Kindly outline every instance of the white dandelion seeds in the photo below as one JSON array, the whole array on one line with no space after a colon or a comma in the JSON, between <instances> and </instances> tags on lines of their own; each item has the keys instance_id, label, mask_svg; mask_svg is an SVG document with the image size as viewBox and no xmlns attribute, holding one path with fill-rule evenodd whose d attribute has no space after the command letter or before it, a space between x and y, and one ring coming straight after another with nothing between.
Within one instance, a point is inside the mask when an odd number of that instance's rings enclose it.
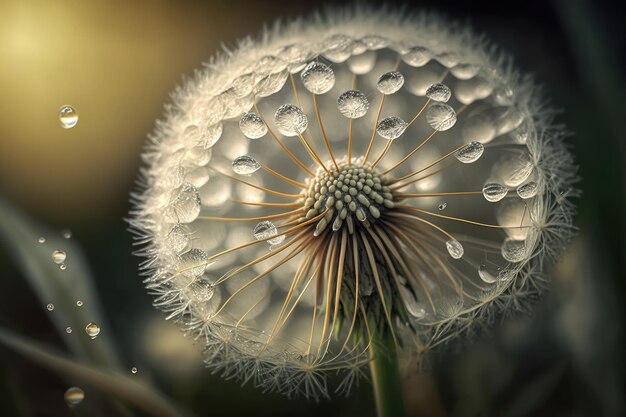
<instances>
[{"instance_id":1,"label":"white dandelion seeds","mask_svg":"<svg viewBox=\"0 0 626 417\"><path fill-rule=\"evenodd\" d=\"M203 347L208 367L274 391L318 397L331 395L326 375L339 372L347 377L337 390L348 390L380 338L390 339L400 358L419 363L423 354L461 334L525 307L544 284L543 269L556 258L576 230L572 226L575 166L563 143L563 132L552 124L553 112L547 109L530 79L517 74L507 61L469 32L431 15L412 16L357 7L310 20L277 25L257 40L245 39L238 48L216 56L191 79L177 89L144 154L140 191L133 195L135 206L130 223L143 247L141 271L155 304ZM390 121L401 121L401 129L388 133ZM444 213L436 208L443 198L451 208ZM503 195L498 187L518 190Z\"/></svg>"}]
</instances>

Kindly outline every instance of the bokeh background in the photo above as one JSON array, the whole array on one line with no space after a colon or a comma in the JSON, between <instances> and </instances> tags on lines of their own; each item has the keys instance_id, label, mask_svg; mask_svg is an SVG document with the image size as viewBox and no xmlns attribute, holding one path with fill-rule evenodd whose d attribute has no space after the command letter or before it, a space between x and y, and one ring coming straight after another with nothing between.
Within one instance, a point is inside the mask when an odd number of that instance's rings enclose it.
<instances>
[{"instance_id":1,"label":"bokeh background","mask_svg":"<svg viewBox=\"0 0 626 417\"><path fill-rule=\"evenodd\" d=\"M0 222L14 223L8 212L35 223L34 230L54 242L65 228L73 231L68 258L68 274L103 321L97 347L129 376L132 365L140 370L132 377L150 384L194 416L374 416L370 386L365 380L350 397L316 403L269 394L207 373L195 348L153 310L137 274L138 259L132 256L132 241L123 220L130 208L128 201L140 163L140 151L171 90L222 45L233 48L238 38L259 32L265 23L306 14L322 7L322 2L266 1L38 1L0 0L0 202L11 209L0 210ZM404 381L407 416L615 416L624 414L624 306L626 267L626 143L624 139L626 43L616 1L499 2L478 0L462 2L424 0L406 10L437 10L452 19L466 21L513 56L519 69L533 74L561 113L557 119L573 133L569 140L580 167L582 195L577 222L581 232L553 272L554 289L537 304L534 316L521 318L454 352L442 352L434 358L431 371ZM144 415L142 411L122 405L100 390L63 373L53 372L0 345L0 416L91 416ZM41 297L42 290L29 281L29 262L36 263L37 250L17 252L18 243L6 234L0 240L0 326L61 352L81 351L71 339L83 331L79 322L73 334L59 332ZM56 111L67 103L79 111L79 125L68 130L60 128ZM63 400L63 392L71 385L83 386L87 398L78 408L68 409ZM87 265L71 264L82 253ZM400 7L401 2L391 1L389 7Z\"/></svg>"}]
</instances>

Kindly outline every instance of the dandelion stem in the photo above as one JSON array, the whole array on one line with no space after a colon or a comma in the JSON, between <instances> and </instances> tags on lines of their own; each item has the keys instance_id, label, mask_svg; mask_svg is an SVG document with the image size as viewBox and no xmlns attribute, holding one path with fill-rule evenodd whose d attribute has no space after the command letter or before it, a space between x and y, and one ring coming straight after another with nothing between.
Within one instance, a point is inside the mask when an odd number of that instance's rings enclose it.
<instances>
[{"instance_id":1,"label":"dandelion stem","mask_svg":"<svg viewBox=\"0 0 626 417\"><path fill-rule=\"evenodd\" d=\"M400 377L398 367L395 343L387 328L383 327L382 329L374 323L369 323L373 333L372 336L375 340L370 347L370 366L377 412L377 417L399 417L404 416L404 411Z\"/></svg>"}]
</instances>

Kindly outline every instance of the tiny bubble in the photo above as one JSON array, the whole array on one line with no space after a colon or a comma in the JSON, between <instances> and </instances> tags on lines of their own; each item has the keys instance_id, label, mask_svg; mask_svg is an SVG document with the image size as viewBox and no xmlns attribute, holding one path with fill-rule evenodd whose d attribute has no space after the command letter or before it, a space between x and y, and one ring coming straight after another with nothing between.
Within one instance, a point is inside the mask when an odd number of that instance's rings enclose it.
<instances>
[{"instance_id":1,"label":"tiny bubble","mask_svg":"<svg viewBox=\"0 0 626 417\"><path fill-rule=\"evenodd\" d=\"M84 392L81 388L77 387L72 387L67 389L64 395L65 403L70 407L75 407L83 401L85 396Z\"/></svg>"},{"instance_id":2,"label":"tiny bubble","mask_svg":"<svg viewBox=\"0 0 626 417\"><path fill-rule=\"evenodd\" d=\"M100 328L97 324L93 323L90 323L85 327L85 331L90 338L94 339L98 336L100 332Z\"/></svg>"},{"instance_id":3,"label":"tiny bubble","mask_svg":"<svg viewBox=\"0 0 626 417\"><path fill-rule=\"evenodd\" d=\"M45 237L39 237L38 239L38 243L42 244L46 242L46 241Z\"/></svg>"},{"instance_id":4,"label":"tiny bubble","mask_svg":"<svg viewBox=\"0 0 626 417\"><path fill-rule=\"evenodd\" d=\"M131 371L133 374L137 374L138 370L136 367L132 367L131 370Z\"/></svg>"},{"instance_id":5,"label":"tiny bubble","mask_svg":"<svg viewBox=\"0 0 626 417\"><path fill-rule=\"evenodd\" d=\"M438 205L438 210L443 211L447 206L447 202L443 202Z\"/></svg>"},{"instance_id":6,"label":"tiny bubble","mask_svg":"<svg viewBox=\"0 0 626 417\"><path fill-rule=\"evenodd\" d=\"M55 307L54 304L50 303L48 305L47 303L46 309L49 311L53 311Z\"/></svg>"},{"instance_id":7,"label":"tiny bubble","mask_svg":"<svg viewBox=\"0 0 626 417\"><path fill-rule=\"evenodd\" d=\"M78 301L77 299L76 304L78 307L82 307L83 305L83 301L79 300Z\"/></svg>"},{"instance_id":8,"label":"tiny bubble","mask_svg":"<svg viewBox=\"0 0 626 417\"><path fill-rule=\"evenodd\" d=\"M65 239L70 239L72 236L72 231L68 229L64 229L66 230L63 230L62 234Z\"/></svg>"},{"instance_id":9,"label":"tiny bubble","mask_svg":"<svg viewBox=\"0 0 626 417\"><path fill-rule=\"evenodd\" d=\"M66 259L66 253L63 251L58 249L52 252L52 260L57 264L63 264Z\"/></svg>"},{"instance_id":10,"label":"tiny bubble","mask_svg":"<svg viewBox=\"0 0 626 417\"><path fill-rule=\"evenodd\" d=\"M67 265L64 263L63 263L59 265L59 269L63 271L67 269Z\"/></svg>"},{"instance_id":11,"label":"tiny bubble","mask_svg":"<svg viewBox=\"0 0 626 417\"><path fill-rule=\"evenodd\" d=\"M73 128L77 124L78 120L78 115L76 111L72 106L66 105L67 106L62 106L59 110L58 114L58 118L60 123L63 128L68 129Z\"/></svg>"},{"instance_id":12,"label":"tiny bubble","mask_svg":"<svg viewBox=\"0 0 626 417\"><path fill-rule=\"evenodd\" d=\"M73 330L72 328L68 326L69 327L66 327L65 331L67 334L71 334Z\"/></svg>"}]
</instances>

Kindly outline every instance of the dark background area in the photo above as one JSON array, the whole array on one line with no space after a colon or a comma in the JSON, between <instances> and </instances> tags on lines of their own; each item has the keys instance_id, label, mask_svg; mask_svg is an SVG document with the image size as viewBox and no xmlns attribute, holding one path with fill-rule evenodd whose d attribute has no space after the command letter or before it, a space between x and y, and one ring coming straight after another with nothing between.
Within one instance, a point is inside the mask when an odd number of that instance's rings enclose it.
<instances>
[{"instance_id":1,"label":"dark background area","mask_svg":"<svg viewBox=\"0 0 626 417\"><path fill-rule=\"evenodd\" d=\"M132 240L123 220L129 211L128 194L134 187L142 147L172 89L223 44L233 47L238 38L259 32L265 23L311 13L329 2L258 1L168 2L25 2L5 0L0 3L0 88L4 103L0 116L0 197L57 234L66 227L73 231L72 240L83 248L109 323L101 335L116 344L122 363L140 368L138 377L145 378L197 416L374 415L370 386L365 380L351 396L318 403L270 395L203 371L200 357L183 341L159 347L156 338L178 337L175 330L158 325L163 320L153 308L137 274L138 259L132 256ZM582 197L578 200L580 236L574 241L561 264L553 272L554 290L539 302L533 316L510 323L456 352L442 352L433 358L432 371L407 380L403 386L410 416L467 416L490 415L521 416L606 416L624 414L624 272L626 268L626 143L622 129L626 97L623 14L618 11L618 2L600 1L501 2L489 1L456 2L439 0L405 6L407 11L432 10L470 25L512 56L520 72L533 74L555 107L563 111L558 118L573 134L568 140L580 166ZM73 382L58 376L0 346L0 416L52 416L97 415L66 407L62 394ZM64 339L54 329L43 304L32 291L10 251L0 246L0 325L62 351ZM81 116L77 127L66 131L57 127L56 112L61 104L73 104ZM116 416L116 409L105 396L85 389L100 415ZM406 2L390 1L389 7L399 7Z\"/></svg>"}]
</instances>

